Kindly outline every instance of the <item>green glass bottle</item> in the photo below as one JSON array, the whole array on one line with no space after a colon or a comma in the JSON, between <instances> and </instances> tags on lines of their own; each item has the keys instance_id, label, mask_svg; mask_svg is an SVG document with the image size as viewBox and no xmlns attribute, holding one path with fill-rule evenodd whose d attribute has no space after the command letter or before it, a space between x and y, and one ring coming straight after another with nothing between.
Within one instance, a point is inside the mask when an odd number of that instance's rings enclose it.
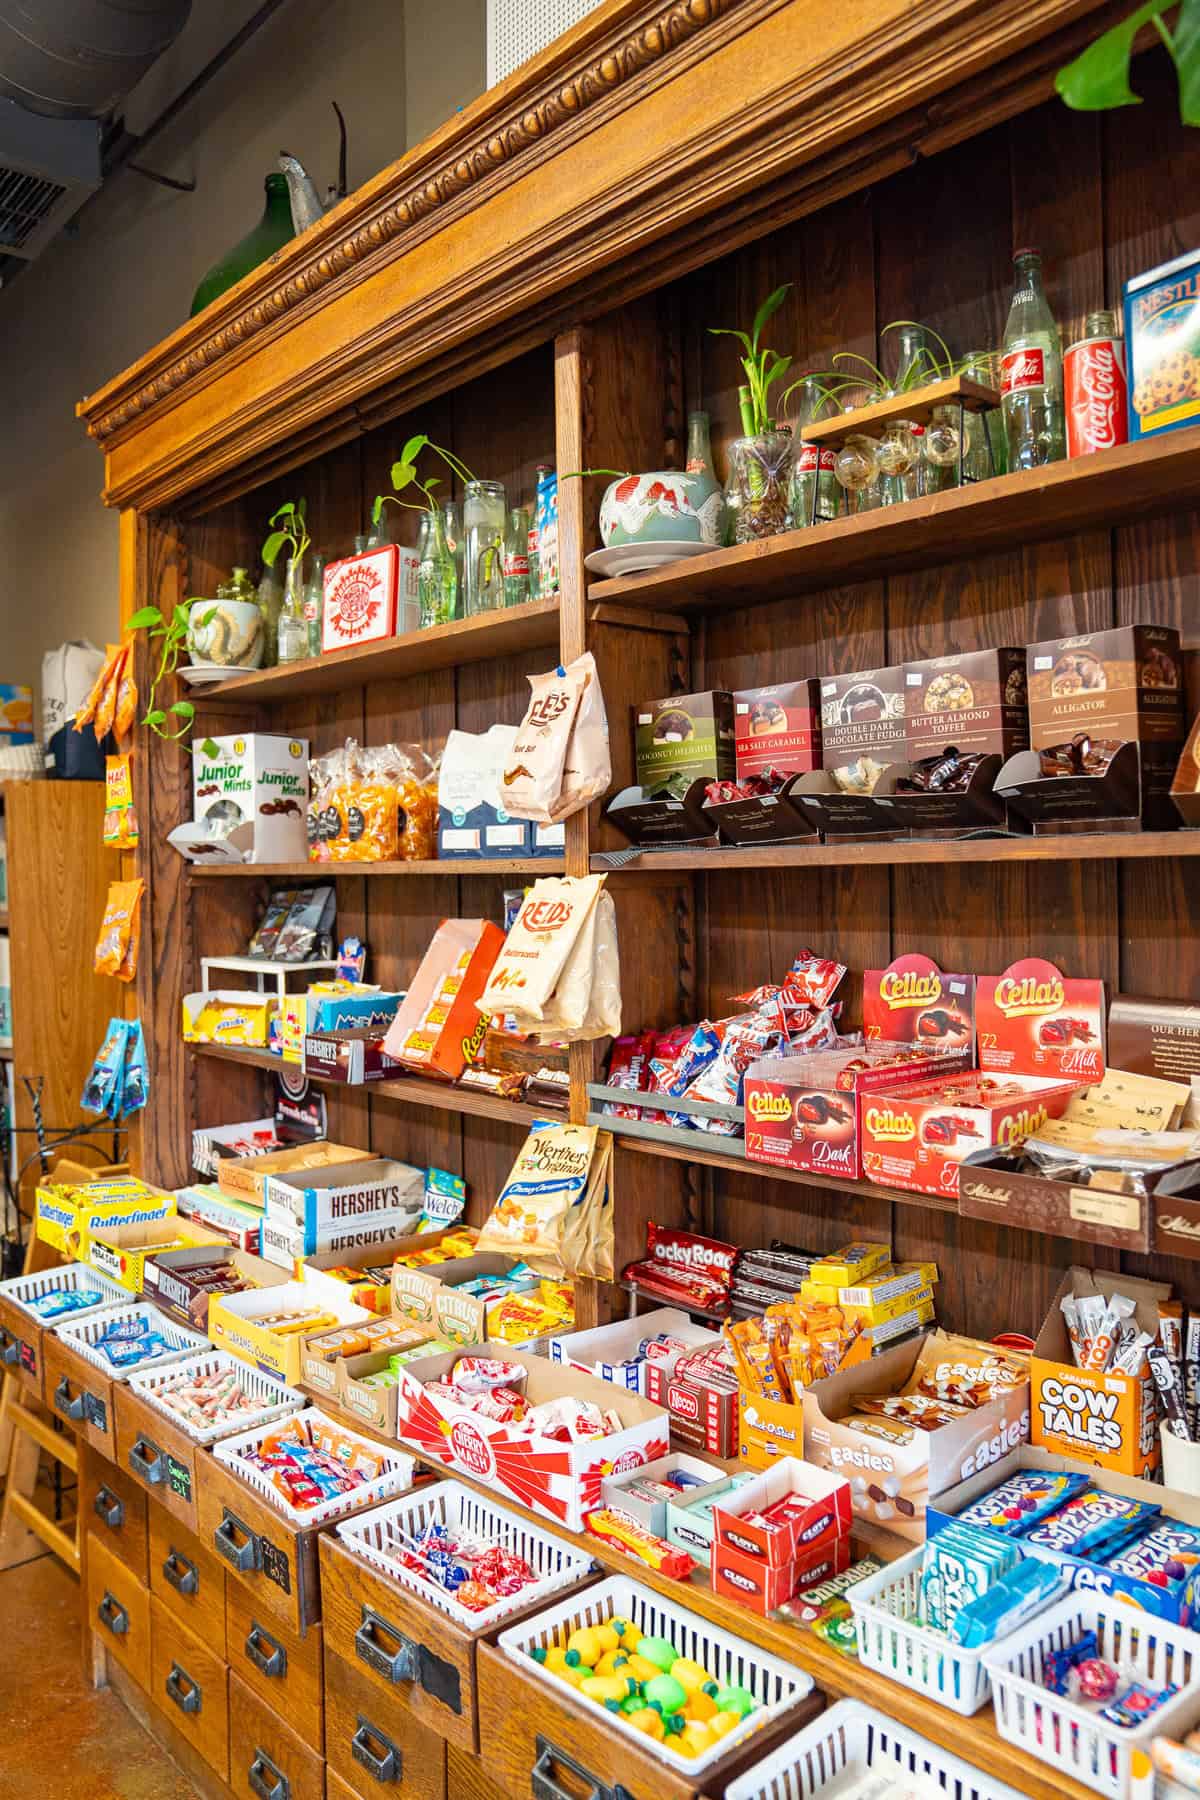
<instances>
[{"instance_id":1,"label":"green glass bottle","mask_svg":"<svg viewBox=\"0 0 1200 1800\"><path fill-rule=\"evenodd\" d=\"M254 228L218 260L199 283L189 313L195 316L295 236L287 183L283 174L273 173L265 177L266 202L261 219Z\"/></svg>"}]
</instances>

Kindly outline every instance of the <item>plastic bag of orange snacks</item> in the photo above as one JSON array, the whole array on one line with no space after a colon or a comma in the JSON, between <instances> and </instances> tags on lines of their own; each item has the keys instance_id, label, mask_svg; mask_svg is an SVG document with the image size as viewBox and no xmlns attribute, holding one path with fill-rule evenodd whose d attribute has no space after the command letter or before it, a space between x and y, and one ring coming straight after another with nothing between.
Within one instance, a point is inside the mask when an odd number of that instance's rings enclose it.
<instances>
[{"instance_id":1,"label":"plastic bag of orange snacks","mask_svg":"<svg viewBox=\"0 0 1200 1800\"><path fill-rule=\"evenodd\" d=\"M366 862L431 859L435 856L437 807L435 765L418 745L365 748L350 739L344 746L310 762L309 844L310 860L326 862Z\"/></svg>"},{"instance_id":2,"label":"plastic bag of orange snacks","mask_svg":"<svg viewBox=\"0 0 1200 1800\"><path fill-rule=\"evenodd\" d=\"M439 758L432 758L418 745L389 746L396 756L398 808L398 858L404 861L432 860L436 857L437 787Z\"/></svg>"}]
</instances>

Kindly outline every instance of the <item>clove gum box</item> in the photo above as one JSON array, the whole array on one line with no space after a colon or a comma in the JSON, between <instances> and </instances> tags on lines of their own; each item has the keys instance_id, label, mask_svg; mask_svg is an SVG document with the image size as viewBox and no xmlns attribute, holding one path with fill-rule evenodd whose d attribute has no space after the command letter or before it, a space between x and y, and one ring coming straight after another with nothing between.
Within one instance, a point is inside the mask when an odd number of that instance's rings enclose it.
<instances>
[{"instance_id":1,"label":"clove gum box","mask_svg":"<svg viewBox=\"0 0 1200 1800\"><path fill-rule=\"evenodd\" d=\"M1125 1475L1143 1476L1156 1469L1160 1459L1156 1395L1151 1375L1133 1376L1120 1371L1092 1372L1075 1367L1060 1301L1068 1295L1122 1293L1136 1301L1136 1325L1157 1340L1160 1302L1170 1298L1171 1286L1123 1275L1072 1267L1065 1272L1036 1342L1031 1365L1031 1442L1051 1452Z\"/></svg>"},{"instance_id":2,"label":"clove gum box","mask_svg":"<svg viewBox=\"0 0 1200 1800\"><path fill-rule=\"evenodd\" d=\"M784 1603L802 1586L840 1574L850 1565L851 1492L848 1481L788 1457L774 1464L766 1473L723 1496L713 1510L714 1531L710 1567L713 1592L765 1614ZM757 1515L782 1502L787 1502L786 1516L774 1520L760 1519Z\"/></svg>"}]
</instances>

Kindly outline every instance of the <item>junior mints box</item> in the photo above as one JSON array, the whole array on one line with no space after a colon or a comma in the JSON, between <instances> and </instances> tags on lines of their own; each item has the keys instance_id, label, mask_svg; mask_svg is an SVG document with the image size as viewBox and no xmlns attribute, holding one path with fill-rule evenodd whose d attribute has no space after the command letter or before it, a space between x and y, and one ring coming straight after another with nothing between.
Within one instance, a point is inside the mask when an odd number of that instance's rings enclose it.
<instances>
[{"instance_id":1,"label":"junior mints box","mask_svg":"<svg viewBox=\"0 0 1200 1800\"><path fill-rule=\"evenodd\" d=\"M224 840L234 832L246 860L253 862L294 862L307 860L308 741L259 733L208 739L217 753L207 756L199 748L193 756L193 824L209 839ZM252 835L240 828L252 826Z\"/></svg>"}]
</instances>

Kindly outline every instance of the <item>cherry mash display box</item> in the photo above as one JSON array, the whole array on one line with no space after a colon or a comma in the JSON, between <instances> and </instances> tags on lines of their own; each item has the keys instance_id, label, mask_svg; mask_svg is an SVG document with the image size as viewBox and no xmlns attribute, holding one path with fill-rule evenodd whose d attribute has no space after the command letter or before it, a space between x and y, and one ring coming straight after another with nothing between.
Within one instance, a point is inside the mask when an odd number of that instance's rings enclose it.
<instances>
[{"instance_id":1,"label":"cherry mash display box","mask_svg":"<svg viewBox=\"0 0 1200 1800\"><path fill-rule=\"evenodd\" d=\"M419 561L415 551L388 545L334 562L324 570L323 591L322 650L327 652L394 636L397 632L415 629L419 620L417 585Z\"/></svg>"},{"instance_id":2,"label":"cherry mash display box","mask_svg":"<svg viewBox=\"0 0 1200 1800\"><path fill-rule=\"evenodd\" d=\"M642 1397L532 1354L504 1347L504 1360L525 1367L524 1396L531 1406L562 1398L587 1399L621 1419L620 1431L570 1444L522 1428L522 1423L492 1420L427 1389L427 1384L443 1385L458 1358L459 1352L412 1360L400 1369L397 1391L397 1436L428 1456L574 1531L582 1531L585 1515L601 1506L601 1485L606 1476L639 1468L668 1454L667 1421L662 1411Z\"/></svg>"},{"instance_id":3,"label":"cherry mash display box","mask_svg":"<svg viewBox=\"0 0 1200 1800\"><path fill-rule=\"evenodd\" d=\"M961 1164L972 1150L1021 1143L1049 1118L1060 1116L1079 1087L1104 1076L1102 982L1068 980L1049 962L1026 958L997 977L979 977L974 1012L979 1035L978 1073L939 1074L896 1086L885 1098L872 1100L862 1109L863 1169L875 1181L912 1190L958 1196ZM897 963L880 977L883 989L904 978L895 976Z\"/></svg>"}]
</instances>

